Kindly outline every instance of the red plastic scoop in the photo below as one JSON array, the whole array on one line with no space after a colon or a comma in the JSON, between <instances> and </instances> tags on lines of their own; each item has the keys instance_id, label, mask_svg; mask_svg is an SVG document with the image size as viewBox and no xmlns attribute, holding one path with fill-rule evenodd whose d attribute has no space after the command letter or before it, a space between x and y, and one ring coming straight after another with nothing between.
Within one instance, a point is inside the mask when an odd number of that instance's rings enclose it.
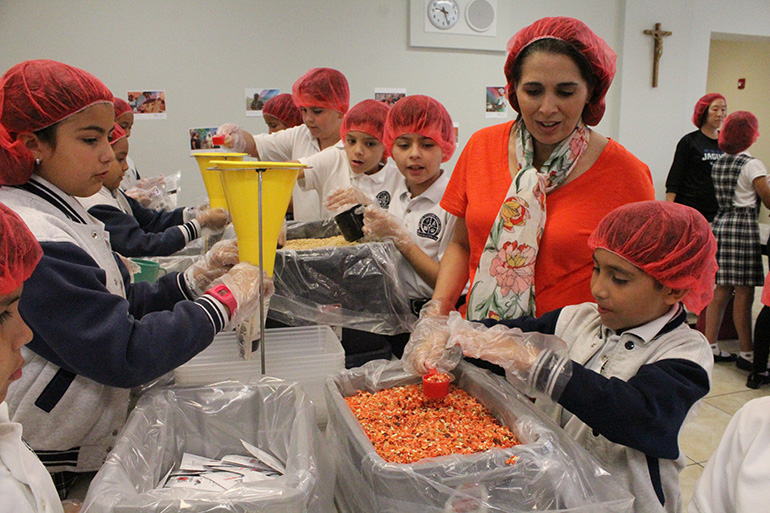
<instances>
[{"instance_id":1,"label":"red plastic scoop","mask_svg":"<svg viewBox=\"0 0 770 513\"><path fill-rule=\"evenodd\" d=\"M432 369L429 373L423 376L422 383L423 394L430 399L444 399L449 392L451 377L447 374L438 372L436 369Z\"/></svg>"},{"instance_id":2,"label":"red plastic scoop","mask_svg":"<svg viewBox=\"0 0 770 513\"><path fill-rule=\"evenodd\" d=\"M212 141L214 145L224 145L225 141L225 136L223 135L215 135L212 137Z\"/></svg>"}]
</instances>

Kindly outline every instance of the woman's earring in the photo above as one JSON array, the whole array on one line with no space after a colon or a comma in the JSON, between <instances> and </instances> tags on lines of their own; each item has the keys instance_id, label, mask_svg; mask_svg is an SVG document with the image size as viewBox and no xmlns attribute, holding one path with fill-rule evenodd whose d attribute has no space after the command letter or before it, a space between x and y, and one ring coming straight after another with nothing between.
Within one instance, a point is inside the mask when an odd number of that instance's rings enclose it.
<instances>
[{"instance_id":1,"label":"woman's earring","mask_svg":"<svg viewBox=\"0 0 770 513\"><path fill-rule=\"evenodd\" d=\"M36 166L40 166L41 162L40 158L36 158L35 160L35 164Z\"/></svg>"}]
</instances>

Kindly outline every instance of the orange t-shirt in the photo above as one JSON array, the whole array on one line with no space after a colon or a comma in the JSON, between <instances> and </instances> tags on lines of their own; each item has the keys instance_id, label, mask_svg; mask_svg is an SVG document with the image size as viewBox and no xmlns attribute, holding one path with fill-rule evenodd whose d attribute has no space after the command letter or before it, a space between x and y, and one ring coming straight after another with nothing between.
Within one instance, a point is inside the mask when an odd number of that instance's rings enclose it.
<instances>
[{"instance_id":1,"label":"orange t-shirt","mask_svg":"<svg viewBox=\"0 0 770 513\"><path fill-rule=\"evenodd\" d=\"M567 305L591 301L590 282L593 267L592 252L587 244L588 238L601 219L613 209L627 203L654 199L654 188L649 168L614 140L610 140L593 166L576 179L548 194L546 205L547 218L535 266L535 293L537 316ZM508 164L508 140L513 121L476 131L463 149L441 202L441 206L450 213L465 219L470 247L469 264L470 282L472 286L481 254L512 181Z\"/></svg>"}]
</instances>

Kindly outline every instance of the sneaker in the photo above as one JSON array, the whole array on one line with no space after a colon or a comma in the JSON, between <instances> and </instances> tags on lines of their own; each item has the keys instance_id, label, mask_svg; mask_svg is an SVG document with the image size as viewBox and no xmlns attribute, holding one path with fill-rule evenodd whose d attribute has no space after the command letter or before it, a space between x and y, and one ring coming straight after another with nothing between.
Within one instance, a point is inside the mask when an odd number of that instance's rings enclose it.
<instances>
[{"instance_id":1,"label":"sneaker","mask_svg":"<svg viewBox=\"0 0 770 513\"><path fill-rule=\"evenodd\" d=\"M727 352L720 349L718 353L713 353L714 362L732 362L737 360L737 355L732 353Z\"/></svg>"},{"instance_id":2,"label":"sneaker","mask_svg":"<svg viewBox=\"0 0 770 513\"><path fill-rule=\"evenodd\" d=\"M750 361L746 359L741 356L738 356L736 360L736 367L741 370L748 371L752 371L753 367L753 362Z\"/></svg>"},{"instance_id":3,"label":"sneaker","mask_svg":"<svg viewBox=\"0 0 770 513\"><path fill-rule=\"evenodd\" d=\"M755 389L759 388L761 385L770 384L770 375L758 373L751 373L748 377L746 385L748 388Z\"/></svg>"}]
</instances>

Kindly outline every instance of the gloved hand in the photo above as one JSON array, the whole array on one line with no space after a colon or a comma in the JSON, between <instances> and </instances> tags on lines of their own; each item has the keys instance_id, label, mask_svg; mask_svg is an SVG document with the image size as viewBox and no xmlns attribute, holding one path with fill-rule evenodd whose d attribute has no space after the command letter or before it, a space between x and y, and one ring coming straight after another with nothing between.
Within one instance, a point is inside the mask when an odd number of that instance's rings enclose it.
<instances>
[{"instance_id":1,"label":"gloved hand","mask_svg":"<svg viewBox=\"0 0 770 513\"><path fill-rule=\"evenodd\" d=\"M279 233L277 245L278 248L281 248L286 245L287 239L287 223L285 219L284 220L281 229Z\"/></svg>"},{"instance_id":2,"label":"gloved hand","mask_svg":"<svg viewBox=\"0 0 770 513\"><path fill-rule=\"evenodd\" d=\"M461 350L453 346L446 347L450 334L447 323L448 317L441 314L443 306L440 300L430 300L422 309L417 322L403 353L402 364L405 371L425 375L433 368L441 372L449 372L458 364L462 356Z\"/></svg>"},{"instance_id":3,"label":"gloved hand","mask_svg":"<svg viewBox=\"0 0 770 513\"><path fill-rule=\"evenodd\" d=\"M412 240L402 221L388 212L378 206L370 205L364 209L364 222L363 231L365 235L377 237L382 240L392 240L398 249L404 248L410 244Z\"/></svg>"},{"instance_id":4,"label":"gloved hand","mask_svg":"<svg viewBox=\"0 0 770 513\"><path fill-rule=\"evenodd\" d=\"M197 260L194 264L184 271L184 277L189 288L197 297L204 293L209 287L212 281L229 271L235 265L239 262L237 241L234 238L217 242L207 253Z\"/></svg>"},{"instance_id":5,"label":"gloved hand","mask_svg":"<svg viewBox=\"0 0 770 513\"><path fill-rule=\"evenodd\" d=\"M339 213L357 204L361 204L365 206L375 204L375 200L359 189L353 186L348 186L335 189L329 193L324 202L326 209L335 214Z\"/></svg>"},{"instance_id":6,"label":"gloved hand","mask_svg":"<svg viewBox=\"0 0 770 513\"><path fill-rule=\"evenodd\" d=\"M489 328L479 323L474 323L466 320L457 312L451 312L447 323L450 333L448 345L461 347L464 356L482 359L503 367L506 371L506 378L515 386L530 396L543 395L557 400L571 376L572 365L566 343L557 336L535 332L523 332L517 328L509 328L501 324Z\"/></svg>"},{"instance_id":7,"label":"gloved hand","mask_svg":"<svg viewBox=\"0 0 770 513\"><path fill-rule=\"evenodd\" d=\"M222 283L230 290L237 303L236 311L231 313L229 326L239 325L244 320L252 318L259 307L260 298L267 305L275 290L273 280L263 271L263 289L260 293L260 271L258 267L246 262L241 262L214 281L212 286Z\"/></svg>"},{"instance_id":8,"label":"gloved hand","mask_svg":"<svg viewBox=\"0 0 770 513\"><path fill-rule=\"evenodd\" d=\"M132 187L125 192L126 195L134 199L141 205L145 207L149 207L152 202L152 195L150 190L145 189L138 187Z\"/></svg>"},{"instance_id":9,"label":"gloved hand","mask_svg":"<svg viewBox=\"0 0 770 513\"><path fill-rule=\"evenodd\" d=\"M246 142L243 131L236 123L226 123L217 128L216 136L224 136L224 146L234 152L244 152L246 148Z\"/></svg>"},{"instance_id":10,"label":"gloved hand","mask_svg":"<svg viewBox=\"0 0 770 513\"><path fill-rule=\"evenodd\" d=\"M219 208L214 209L204 209L198 210L195 219L197 219L202 228L209 230L216 234L221 233L230 221L229 213L225 209Z\"/></svg>"}]
</instances>

